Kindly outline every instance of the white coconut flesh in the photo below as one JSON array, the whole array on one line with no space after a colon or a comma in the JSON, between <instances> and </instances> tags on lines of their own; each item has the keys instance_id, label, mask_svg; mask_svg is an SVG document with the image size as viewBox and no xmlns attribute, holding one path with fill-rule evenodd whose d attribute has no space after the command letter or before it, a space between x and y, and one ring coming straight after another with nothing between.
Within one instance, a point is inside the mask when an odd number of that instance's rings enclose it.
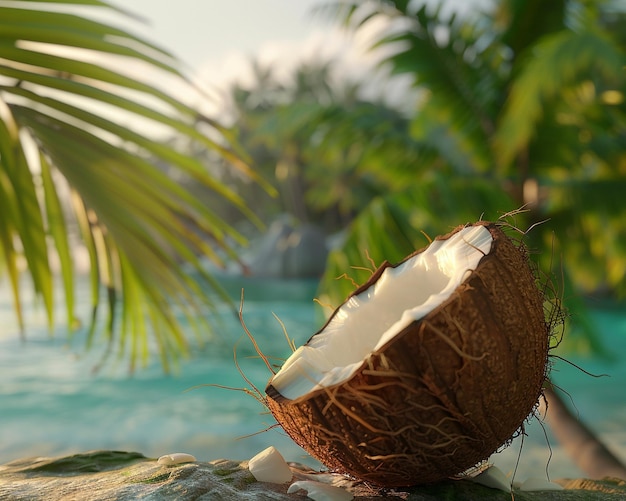
<instances>
[{"instance_id":1,"label":"white coconut flesh","mask_svg":"<svg viewBox=\"0 0 626 501\"><path fill-rule=\"evenodd\" d=\"M282 396L292 400L323 387L329 387L346 381L354 374L369 355L383 346L411 323L421 319L447 299L478 265L481 258L490 252L493 240L491 233L483 226L467 226L446 240L435 240L425 250L395 267L387 267L375 283L343 304L323 330L318 333L305 345L297 349L286 361L278 373L273 377L271 384Z\"/></svg>"}]
</instances>

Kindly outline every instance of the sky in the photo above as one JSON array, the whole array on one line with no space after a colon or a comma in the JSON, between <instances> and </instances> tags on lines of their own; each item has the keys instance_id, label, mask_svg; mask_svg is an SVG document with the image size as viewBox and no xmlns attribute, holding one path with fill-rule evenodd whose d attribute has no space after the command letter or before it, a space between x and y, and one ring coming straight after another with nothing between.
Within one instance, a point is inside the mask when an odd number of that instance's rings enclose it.
<instances>
[{"instance_id":1,"label":"sky","mask_svg":"<svg viewBox=\"0 0 626 501\"><path fill-rule=\"evenodd\" d=\"M333 59L341 62L335 65L335 78L366 81L365 96L372 99L383 98L389 105L404 106L406 98L411 99L409 77L388 79L384 71L379 71L372 78L372 70L382 55L368 50L371 41L384 27L382 22L369 22L368 28L355 33L341 29L337 23L314 12L315 8L335 0L111 0L114 4L144 17L146 24L133 23L130 29L171 52L191 67L191 75L206 91L214 90L214 103L201 111L217 114L224 105L224 90L234 81L251 83L250 62L253 58L265 64L272 64L276 75L286 78L297 64L303 61ZM444 0L444 10L469 11L479 5L487 4L490 0ZM425 0L434 3L438 0Z\"/></svg>"},{"instance_id":2,"label":"sky","mask_svg":"<svg viewBox=\"0 0 626 501\"><path fill-rule=\"evenodd\" d=\"M329 23L313 22L310 10L321 0L231 0L227 1L203 0L131 0L120 5L145 17L148 23L145 33L154 41L173 52L187 62L196 67L222 60L237 53L251 54L264 50L273 43L290 44L302 44L315 28Z\"/></svg>"},{"instance_id":3,"label":"sky","mask_svg":"<svg viewBox=\"0 0 626 501\"><path fill-rule=\"evenodd\" d=\"M313 9L328 0L233 0L218 2L214 0L133 0L123 4L117 0L116 4L142 16L146 21L145 25L135 23L130 25L130 29L174 54L191 67L192 74L200 83L209 87L224 88L234 80L249 82L250 62L252 58L271 64L280 72L285 74L300 61L322 56L330 57L339 53L351 70L344 68L347 73L361 66L371 67L375 58L367 54L366 43L342 30L333 22L313 13Z\"/></svg>"}]
</instances>

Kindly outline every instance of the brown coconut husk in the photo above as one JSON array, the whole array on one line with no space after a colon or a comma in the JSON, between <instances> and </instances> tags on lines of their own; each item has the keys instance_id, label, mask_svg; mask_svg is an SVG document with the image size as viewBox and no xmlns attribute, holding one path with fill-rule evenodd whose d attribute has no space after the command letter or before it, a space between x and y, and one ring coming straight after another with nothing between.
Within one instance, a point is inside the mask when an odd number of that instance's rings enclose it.
<instances>
[{"instance_id":1,"label":"brown coconut husk","mask_svg":"<svg viewBox=\"0 0 626 501\"><path fill-rule=\"evenodd\" d=\"M313 391L295 400L285 398L269 383L266 389L266 403L278 422L294 441L329 468L378 485L396 487L435 482L460 474L485 460L519 430L538 402L546 375L550 327L544 316L543 296L530 267L524 247L514 243L495 223L477 222L489 230L493 238L492 250L481 259L477 267L447 300L419 321L413 322L380 349L370 355L350 379L334 386ZM386 262L356 294L370 287L390 265ZM437 239L447 239L461 228Z\"/></svg>"}]
</instances>

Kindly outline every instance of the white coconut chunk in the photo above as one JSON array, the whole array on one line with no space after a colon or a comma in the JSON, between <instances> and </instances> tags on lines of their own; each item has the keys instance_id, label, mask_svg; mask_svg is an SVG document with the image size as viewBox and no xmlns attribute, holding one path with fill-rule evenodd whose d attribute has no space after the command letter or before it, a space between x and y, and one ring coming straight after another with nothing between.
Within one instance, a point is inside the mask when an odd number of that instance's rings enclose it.
<instances>
[{"instance_id":1,"label":"white coconut chunk","mask_svg":"<svg viewBox=\"0 0 626 501\"><path fill-rule=\"evenodd\" d=\"M483 226L468 226L447 239L433 241L427 249L394 268L387 268L375 284L359 294L351 297L336 313L324 329L292 354L272 380L272 385L282 395L290 399L295 399L313 390L338 384L350 378L369 354L383 346L409 324L424 317L447 299L478 265L482 257L490 252L493 239L488 229Z\"/></svg>"},{"instance_id":2,"label":"white coconut chunk","mask_svg":"<svg viewBox=\"0 0 626 501\"><path fill-rule=\"evenodd\" d=\"M168 454L162 456L158 458L157 463L163 465L172 465L191 462L195 462L196 458L192 455L187 453L174 453Z\"/></svg>"},{"instance_id":3,"label":"white coconut chunk","mask_svg":"<svg viewBox=\"0 0 626 501\"><path fill-rule=\"evenodd\" d=\"M291 494L301 490L307 491L307 497L316 501L351 501L354 497L350 492L342 488L315 481L305 481L297 481L289 486L287 493Z\"/></svg>"},{"instance_id":4,"label":"white coconut chunk","mask_svg":"<svg viewBox=\"0 0 626 501\"><path fill-rule=\"evenodd\" d=\"M267 482L281 484L291 481L293 475L291 470L281 454L275 447L271 446L262 451L249 460L248 467L255 479L262 482Z\"/></svg>"},{"instance_id":5,"label":"white coconut chunk","mask_svg":"<svg viewBox=\"0 0 626 501\"><path fill-rule=\"evenodd\" d=\"M563 486L540 477L529 477L520 485L519 489L522 491L553 491L564 490Z\"/></svg>"},{"instance_id":6,"label":"white coconut chunk","mask_svg":"<svg viewBox=\"0 0 626 501\"><path fill-rule=\"evenodd\" d=\"M494 466L490 466L489 468L472 478L470 480L476 483L492 488L502 490L506 492L511 492L511 482L500 469Z\"/></svg>"}]
</instances>

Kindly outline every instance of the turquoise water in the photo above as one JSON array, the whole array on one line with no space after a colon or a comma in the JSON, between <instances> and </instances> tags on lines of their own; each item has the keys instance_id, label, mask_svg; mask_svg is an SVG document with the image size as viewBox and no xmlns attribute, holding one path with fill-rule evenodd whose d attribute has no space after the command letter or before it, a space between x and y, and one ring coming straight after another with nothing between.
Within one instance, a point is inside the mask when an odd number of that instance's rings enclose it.
<instances>
[{"instance_id":1,"label":"turquoise water","mask_svg":"<svg viewBox=\"0 0 626 501\"><path fill-rule=\"evenodd\" d=\"M275 429L244 438L240 438L263 430L274 423L260 404L246 393L197 385L214 384L239 387L247 386L236 369L233 360L233 347L244 333L237 320L224 311L219 340L202 348L195 348L191 359L182 362L177 375L164 375L156 357L150 366L129 377L126 362L113 359L97 374L91 373L102 352L97 349L85 354L80 335L70 344L62 331L51 338L45 328L41 312L30 315L26 342L21 342L14 324L11 302L5 290L0 297L0 425L0 464L20 457L58 455L96 449L136 450L153 457L172 452L189 452L202 461L221 458L244 459L273 444L290 460L316 464L285 436ZM591 359L571 358L591 372L609 373L611 377L593 378L562 362L554 361L553 380L570 392L582 419L606 441L618 456L626 461L626 314L615 310L596 310L593 317L618 359L615 363ZM316 285L311 282L257 282L247 281L244 313L245 321L266 354L287 357L289 350L281 328L271 312L280 318L298 345L304 343L321 325L313 301ZM550 454L542 428L536 421L528 427L517 475L522 478L544 474ZM262 360L255 358L251 344L244 338L238 343L238 359L248 378L262 390L270 375ZM582 475L551 439L552 455L549 472L554 477ZM506 472L513 470L521 443L517 439L512 446L491 459ZM242 284L231 282L229 286L234 295Z\"/></svg>"},{"instance_id":2,"label":"turquoise water","mask_svg":"<svg viewBox=\"0 0 626 501\"><path fill-rule=\"evenodd\" d=\"M199 385L214 384L237 387L248 386L237 371L233 358L233 347L237 344L238 360L247 377L262 391L270 375L265 365L255 354L238 321L226 310L220 318L219 338L202 348L194 347L191 359L182 361L176 375L165 375L156 356L150 365L129 377L127 361L112 358L96 375L92 373L103 352L97 348L86 354L80 333L71 344L62 330L51 337L45 327L41 312L32 312L26 343L21 342L13 321L10 301L5 294L0 302L3 330L0 340L0 463L21 457L65 454L94 449L136 450L153 457L175 451L192 452L198 459L209 460L224 457L245 459L270 445L276 445L294 460L303 460L303 452L281 433L270 431L244 439L240 437L261 431L274 423L255 399L241 392L208 387L194 388ZM300 345L310 337L315 323L315 312L312 301L315 283L307 282L275 284L270 294L262 294L257 284L248 281L244 311L245 321L264 351L277 357L286 358L290 352L281 327L271 313L276 314Z\"/></svg>"}]
</instances>

